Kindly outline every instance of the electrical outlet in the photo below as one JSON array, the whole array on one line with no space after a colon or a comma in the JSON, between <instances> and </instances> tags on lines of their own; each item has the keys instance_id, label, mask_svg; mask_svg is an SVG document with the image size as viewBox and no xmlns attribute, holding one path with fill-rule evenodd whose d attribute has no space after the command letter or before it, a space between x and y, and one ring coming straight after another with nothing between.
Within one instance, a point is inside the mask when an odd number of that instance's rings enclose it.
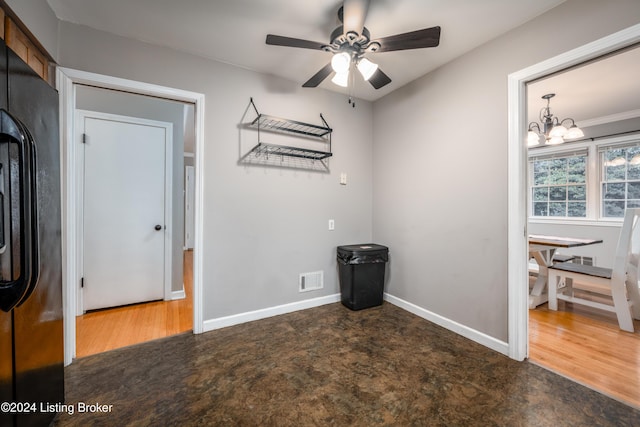
<instances>
[{"instance_id":1,"label":"electrical outlet","mask_svg":"<svg viewBox=\"0 0 640 427\"><path fill-rule=\"evenodd\" d=\"M335 223L334 219L329 219L328 222L328 230L332 231L335 230Z\"/></svg>"}]
</instances>

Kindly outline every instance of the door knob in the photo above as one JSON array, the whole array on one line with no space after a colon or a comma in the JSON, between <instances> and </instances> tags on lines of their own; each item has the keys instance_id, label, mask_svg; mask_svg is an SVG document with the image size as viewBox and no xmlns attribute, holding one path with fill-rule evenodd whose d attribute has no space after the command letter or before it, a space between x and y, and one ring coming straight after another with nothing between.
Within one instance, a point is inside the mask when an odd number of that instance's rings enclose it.
<instances>
[{"instance_id":1,"label":"door knob","mask_svg":"<svg viewBox=\"0 0 640 427\"><path fill-rule=\"evenodd\" d=\"M157 225L154 227L156 231L160 231L162 228L162 226L158 224L159 225Z\"/></svg>"}]
</instances>

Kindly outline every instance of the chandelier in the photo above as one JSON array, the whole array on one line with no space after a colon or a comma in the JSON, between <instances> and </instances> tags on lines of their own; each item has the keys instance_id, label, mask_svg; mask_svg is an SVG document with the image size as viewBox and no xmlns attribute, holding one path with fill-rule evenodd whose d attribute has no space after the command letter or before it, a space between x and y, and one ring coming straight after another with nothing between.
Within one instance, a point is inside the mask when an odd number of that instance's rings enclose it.
<instances>
[{"instance_id":1,"label":"chandelier","mask_svg":"<svg viewBox=\"0 0 640 427\"><path fill-rule=\"evenodd\" d=\"M540 114L540 121L542 125L536 122L529 123L528 128L528 134L527 141L529 147L540 145L542 136L544 138L543 144L550 145L555 145L563 143L568 140L584 137L584 133L575 123L574 119L568 118L560 120L551 113L550 106L550 99L556 95L551 93L542 96L547 102L547 106L541 109ZM569 127L562 125L566 122L570 122Z\"/></svg>"}]
</instances>

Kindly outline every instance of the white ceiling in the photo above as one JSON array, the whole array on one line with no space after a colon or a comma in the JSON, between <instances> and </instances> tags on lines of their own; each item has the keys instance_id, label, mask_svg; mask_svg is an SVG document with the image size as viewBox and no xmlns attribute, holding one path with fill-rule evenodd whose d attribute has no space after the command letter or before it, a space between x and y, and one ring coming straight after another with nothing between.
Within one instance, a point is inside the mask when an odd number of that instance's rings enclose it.
<instances>
[{"instance_id":1,"label":"white ceiling","mask_svg":"<svg viewBox=\"0 0 640 427\"><path fill-rule=\"evenodd\" d=\"M330 61L330 54L326 52L266 45L265 38L268 33L326 43L332 30L338 26L337 11L342 4L342 0L180 0L47 0L59 19L87 26L119 35L169 47L268 74L279 76L302 84ZM438 67L560 4L563 0L372 0L365 23L374 39L435 26L442 26L440 46L433 48L372 54L368 56L393 80L390 84L377 91L357 76L351 93L360 99L375 100ZM346 93L327 78L320 86L329 90Z\"/></svg>"},{"instance_id":2,"label":"white ceiling","mask_svg":"<svg viewBox=\"0 0 640 427\"><path fill-rule=\"evenodd\" d=\"M529 84L527 89L528 101L528 121L539 121L539 111L546 106L546 101L540 98L545 94L555 92L556 96L551 101L551 112L561 120L569 117L574 119L579 127L596 126L605 123L620 121L640 117L640 50L639 46L550 76Z\"/></svg>"}]
</instances>

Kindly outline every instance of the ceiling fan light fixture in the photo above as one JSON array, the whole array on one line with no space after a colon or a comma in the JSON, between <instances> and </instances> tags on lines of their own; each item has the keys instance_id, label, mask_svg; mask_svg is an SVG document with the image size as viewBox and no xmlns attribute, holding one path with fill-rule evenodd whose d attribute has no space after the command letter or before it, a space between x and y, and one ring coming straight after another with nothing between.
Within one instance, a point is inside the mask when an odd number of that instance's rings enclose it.
<instances>
[{"instance_id":1,"label":"ceiling fan light fixture","mask_svg":"<svg viewBox=\"0 0 640 427\"><path fill-rule=\"evenodd\" d=\"M350 71L351 66L356 67L364 55L374 52L389 52L438 47L440 41L441 27L437 26L384 37L375 40L371 40L371 34L365 25L365 21L371 0L344 0L343 4L338 11L338 20L340 24L330 33L329 44L314 41L272 34L268 34L265 41L267 45L289 47L323 51L333 53L332 60L308 80L301 85L306 88L316 87L333 73L339 74L333 79L338 85L345 81L345 76L341 74ZM376 90L380 89L393 81L375 64L371 65L365 60L359 70L371 86ZM349 85L354 82L353 77L348 75Z\"/></svg>"},{"instance_id":2,"label":"ceiling fan light fixture","mask_svg":"<svg viewBox=\"0 0 640 427\"><path fill-rule=\"evenodd\" d=\"M347 70L343 72L334 74L336 75L330 80L335 84L342 87L347 87L348 85L349 70L347 67Z\"/></svg>"},{"instance_id":3,"label":"ceiling fan light fixture","mask_svg":"<svg viewBox=\"0 0 640 427\"><path fill-rule=\"evenodd\" d=\"M340 52L335 54L332 58L331 63L333 70L338 74L344 73L348 73L351 61L351 56L346 52Z\"/></svg>"},{"instance_id":4,"label":"ceiling fan light fixture","mask_svg":"<svg viewBox=\"0 0 640 427\"><path fill-rule=\"evenodd\" d=\"M358 63L357 66L358 69L365 81L367 81L371 78L378 68L378 65L370 61L366 58L361 58Z\"/></svg>"}]
</instances>

